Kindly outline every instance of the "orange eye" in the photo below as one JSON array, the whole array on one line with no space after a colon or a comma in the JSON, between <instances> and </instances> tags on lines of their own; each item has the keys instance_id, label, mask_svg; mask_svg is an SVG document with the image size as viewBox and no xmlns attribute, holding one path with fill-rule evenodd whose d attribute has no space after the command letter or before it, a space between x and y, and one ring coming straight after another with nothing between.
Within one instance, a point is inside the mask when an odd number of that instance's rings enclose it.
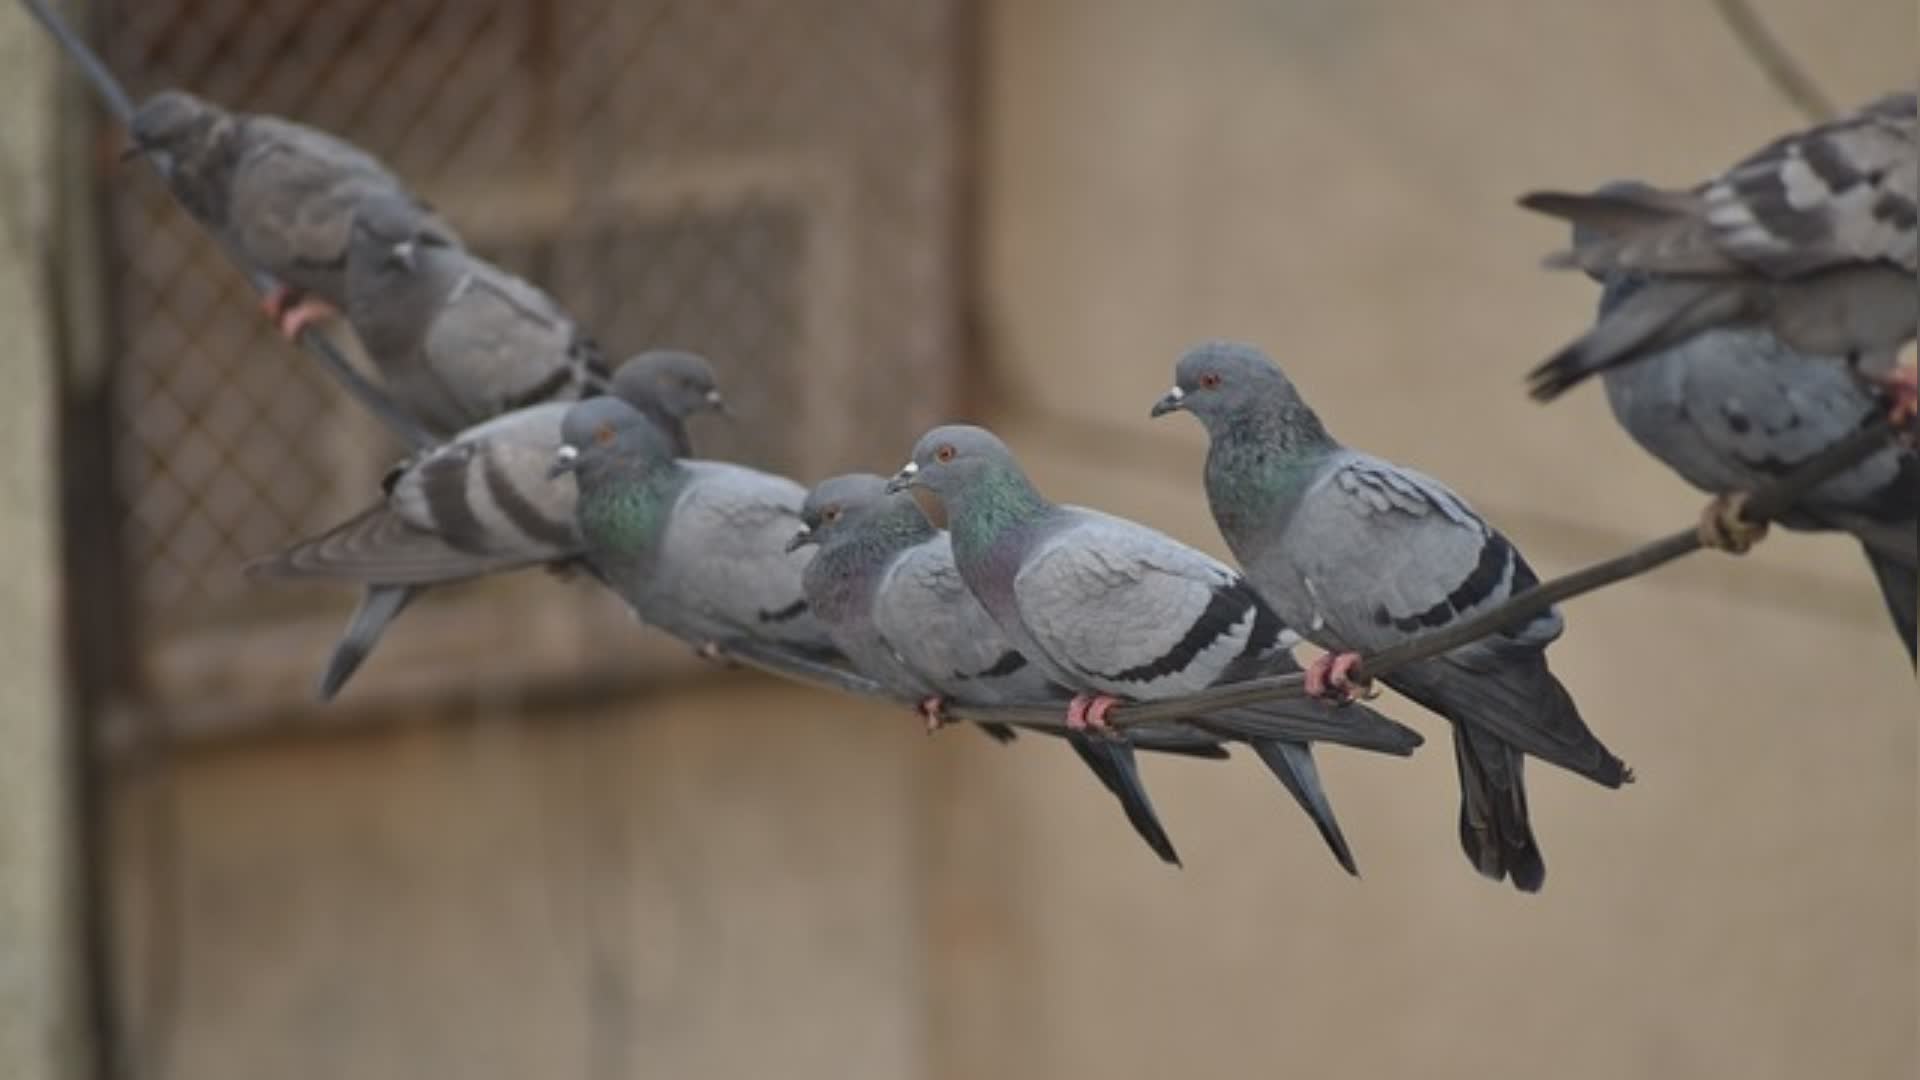
<instances>
[{"instance_id":1,"label":"orange eye","mask_svg":"<svg viewBox=\"0 0 1920 1080\"><path fill-rule=\"evenodd\" d=\"M593 436L594 442L599 445L606 445L612 442L616 436L612 426L603 424L595 429Z\"/></svg>"},{"instance_id":2,"label":"orange eye","mask_svg":"<svg viewBox=\"0 0 1920 1080\"><path fill-rule=\"evenodd\" d=\"M955 450L952 445L947 444L939 447L935 452L934 457L936 461L943 463L951 462L955 456Z\"/></svg>"},{"instance_id":3,"label":"orange eye","mask_svg":"<svg viewBox=\"0 0 1920 1080\"><path fill-rule=\"evenodd\" d=\"M1221 381L1220 377L1217 373L1209 372L1201 375L1198 381L1199 386L1204 389L1210 389L1217 388Z\"/></svg>"}]
</instances>

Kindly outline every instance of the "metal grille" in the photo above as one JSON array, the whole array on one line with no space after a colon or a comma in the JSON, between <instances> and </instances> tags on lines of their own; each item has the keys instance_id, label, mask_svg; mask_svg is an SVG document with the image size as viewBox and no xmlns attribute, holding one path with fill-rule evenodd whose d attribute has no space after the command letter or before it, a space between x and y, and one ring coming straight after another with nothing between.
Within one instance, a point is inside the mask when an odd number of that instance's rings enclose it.
<instances>
[{"instance_id":1,"label":"metal grille","mask_svg":"<svg viewBox=\"0 0 1920 1080\"><path fill-rule=\"evenodd\" d=\"M97 26L112 64L135 94L177 84L236 109L280 114L337 132L374 151L454 219L476 250L540 282L582 319L615 357L662 344L709 354L744 422L702 426L702 451L812 476L828 468L887 465L940 405L958 342L955 265L958 0L459 0L331 0L143 0L102 5ZM123 344L116 375L119 456L116 484L125 515L124 552L139 586L133 626L142 644L207 625L264 618L279 607L237 573L241 564L362 505L397 447L385 441L305 355L273 334L238 274L140 165L110 179L112 304ZM877 409L897 395L921 404Z\"/></svg>"}]
</instances>

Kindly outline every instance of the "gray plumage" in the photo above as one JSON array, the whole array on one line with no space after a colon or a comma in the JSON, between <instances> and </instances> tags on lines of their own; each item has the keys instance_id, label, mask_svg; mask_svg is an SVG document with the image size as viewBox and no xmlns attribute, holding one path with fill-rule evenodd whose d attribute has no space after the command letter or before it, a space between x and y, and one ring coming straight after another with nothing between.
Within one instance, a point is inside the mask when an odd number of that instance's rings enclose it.
<instances>
[{"instance_id":1,"label":"gray plumage","mask_svg":"<svg viewBox=\"0 0 1920 1080\"><path fill-rule=\"evenodd\" d=\"M1050 503L1034 488L1004 445L984 429L948 425L924 435L892 487L926 486L946 506L954 561L967 587L1018 651L1051 680L1074 691L1148 702L1186 695L1220 684L1297 669L1290 655L1296 637L1230 567L1145 526L1089 510ZM1361 709L1339 716L1318 702L1277 702L1252 712L1282 731L1278 747L1272 728L1256 737L1255 748L1302 804L1343 866L1355 869L1305 743L1343 725L1370 733L1352 740L1356 745L1371 743L1383 724L1391 734L1382 749L1408 753L1418 740L1402 727Z\"/></svg>"},{"instance_id":2,"label":"gray plumage","mask_svg":"<svg viewBox=\"0 0 1920 1080\"><path fill-rule=\"evenodd\" d=\"M909 494L886 494L884 480L869 473L830 478L811 491L801 513L805 530L795 541L817 548L802 578L808 601L838 647L856 667L905 701L937 698L948 704L981 706L1060 705L1070 696L1018 653L960 580L946 533L930 523ZM1227 756L1218 738L1170 726L1129 729L1124 739L1060 731L1084 763L1117 800L1141 837L1164 861L1178 865L1179 858L1147 795L1133 754L1136 747L1217 759Z\"/></svg>"},{"instance_id":3,"label":"gray plumage","mask_svg":"<svg viewBox=\"0 0 1920 1080\"><path fill-rule=\"evenodd\" d=\"M1877 397L1828 358L1807 356L1761 327L1712 329L1678 345L1651 352L1639 363L1607 370L1601 378L1615 418L1639 445L1699 490L1717 495L1751 492L1774 482L1870 421L1880 412ZM1779 522L1789 529L1847 532L1859 540L1911 662L1916 654L1916 567L1920 567L1920 453L1892 444L1817 488ZM1597 316L1604 319L1648 284L1643 275L1607 274Z\"/></svg>"},{"instance_id":4,"label":"gray plumage","mask_svg":"<svg viewBox=\"0 0 1920 1080\"><path fill-rule=\"evenodd\" d=\"M702 650L734 640L752 640L817 657L838 656L826 632L807 605L801 580L808 554L788 548L798 528L806 491L787 478L732 464L675 458L671 442L637 411L617 398L601 397L574 404L562 424L562 445L554 469L577 477L576 521L584 546L583 557L603 583L622 597L641 620Z\"/></svg>"},{"instance_id":5,"label":"gray plumage","mask_svg":"<svg viewBox=\"0 0 1920 1080\"><path fill-rule=\"evenodd\" d=\"M346 257L353 214L361 201L373 195L398 198L427 216L437 234L457 243L456 234L376 158L342 139L305 125L271 116L233 112L184 91L172 90L152 95L136 109L129 132L136 147L160 157L170 184L188 210L246 262L265 271L295 293L311 293L337 308L346 306Z\"/></svg>"},{"instance_id":6,"label":"gray plumage","mask_svg":"<svg viewBox=\"0 0 1920 1080\"><path fill-rule=\"evenodd\" d=\"M465 430L449 442L397 465L383 481L383 499L343 523L248 567L254 576L350 581L369 588L321 677L319 697L331 701L368 655L387 626L424 587L544 564L566 564L584 548L575 524L576 488L572 478L549 476L561 442L561 424L571 403L551 402L516 410ZM642 412L681 457L692 453L684 421L700 412L721 409L723 402L710 365L694 354L662 350L639 354L624 363L612 379L611 392Z\"/></svg>"},{"instance_id":7,"label":"gray plumage","mask_svg":"<svg viewBox=\"0 0 1920 1080\"><path fill-rule=\"evenodd\" d=\"M1731 324L1763 326L1803 353L1841 357L1864 375L1885 375L1920 322L1920 289L1916 289L1916 187L1920 185L1914 93L1891 93L1841 118L1779 138L1712 180L1687 191L1665 191L1642 187L1587 194L1536 192L1521 198L1522 206L1588 227L1594 241L1554 256L1549 263L1600 272L1647 272L1661 276L1608 313L1594 328L1533 371L1533 395L1548 400L1595 373L1683 342L1706 329Z\"/></svg>"},{"instance_id":8,"label":"gray plumage","mask_svg":"<svg viewBox=\"0 0 1920 1080\"><path fill-rule=\"evenodd\" d=\"M396 193L363 197L354 214L346 266L346 315L393 398L432 433L445 437L508 411L547 401L572 401L603 382L605 372L598 347L551 297L528 282L464 250L412 201Z\"/></svg>"},{"instance_id":9,"label":"gray plumage","mask_svg":"<svg viewBox=\"0 0 1920 1080\"><path fill-rule=\"evenodd\" d=\"M1178 364L1175 387L1154 409L1155 415L1183 409L1197 415L1211 435L1205 482L1215 521L1260 594L1309 639L1330 651L1370 653L1483 612L1538 580L1516 549L1450 490L1429 477L1344 447L1334 440L1281 371L1253 347L1214 342L1191 350ZM1590 732L1570 697L1548 669L1544 650L1564 629L1559 612L1550 610L1518 628L1395 672L1383 681L1412 700L1452 720L1463 798L1460 826L1462 845L1479 872L1529 891L1540 888L1545 871L1528 819L1521 753L1533 754L1611 787L1630 779L1630 771Z\"/></svg>"}]
</instances>

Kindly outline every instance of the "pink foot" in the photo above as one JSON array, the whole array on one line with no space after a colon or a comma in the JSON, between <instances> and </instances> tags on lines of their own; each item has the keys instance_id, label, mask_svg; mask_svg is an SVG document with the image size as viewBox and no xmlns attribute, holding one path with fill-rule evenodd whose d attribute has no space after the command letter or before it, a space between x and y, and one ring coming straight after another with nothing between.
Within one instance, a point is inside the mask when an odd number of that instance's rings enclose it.
<instances>
[{"instance_id":1,"label":"pink foot","mask_svg":"<svg viewBox=\"0 0 1920 1080\"><path fill-rule=\"evenodd\" d=\"M1361 656L1356 652L1327 653L1315 658L1305 671L1305 690L1310 697L1343 703L1352 701L1358 696L1372 697L1370 683L1356 683L1352 678L1352 671L1360 664Z\"/></svg>"},{"instance_id":2,"label":"pink foot","mask_svg":"<svg viewBox=\"0 0 1920 1080\"><path fill-rule=\"evenodd\" d=\"M277 320L280 331L289 341L297 341L304 330L313 324L338 317L340 312L331 305L315 298L305 298L285 309Z\"/></svg>"},{"instance_id":3,"label":"pink foot","mask_svg":"<svg viewBox=\"0 0 1920 1080\"><path fill-rule=\"evenodd\" d=\"M1076 732L1089 730L1102 731L1111 730L1106 717L1111 709L1119 703L1119 699L1104 695L1077 694L1068 704L1066 722L1069 729Z\"/></svg>"},{"instance_id":4,"label":"pink foot","mask_svg":"<svg viewBox=\"0 0 1920 1080\"><path fill-rule=\"evenodd\" d=\"M930 696L921 700L916 706L916 710L925 723L928 734L932 734L952 722L945 714L943 699L937 696Z\"/></svg>"},{"instance_id":5,"label":"pink foot","mask_svg":"<svg viewBox=\"0 0 1920 1080\"><path fill-rule=\"evenodd\" d=\"M295 291L283 285L275 284L261 297L261 307L269 319L277 325L287 311L300 297Z\"/></svg>"},{"instance_id":6,"label":"pink foot","mask_svg":"<svg viewBox=\"0 0 1920 1080\"><path fill-rule=\"evenodd\" d=\"M1916 418L1920 416L1920 367L1901 366L1884 376L1874 378L1874 382L1879 386L1889 400L1888 413L1894 427L1909 439L1913 438L1912 426Z\"/></svg>"}]
</instances>

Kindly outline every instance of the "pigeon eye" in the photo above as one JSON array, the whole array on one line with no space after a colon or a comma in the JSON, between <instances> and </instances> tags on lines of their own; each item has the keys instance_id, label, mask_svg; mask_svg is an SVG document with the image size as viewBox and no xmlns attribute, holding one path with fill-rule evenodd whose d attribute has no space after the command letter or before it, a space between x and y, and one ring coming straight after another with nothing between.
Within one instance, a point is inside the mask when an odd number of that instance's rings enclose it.
<instances>
[{"instance_id":1,"label":"pigeon eye","mask_svg":"<svg viewBox=\"0 0 1920 1080\"><path fill-rule=\"evenodd\" d=\"M838 506L827 508L822 515L824 523L832 523L838 520L841 516L842 511Z\"/></svg>"},{"instance_id":2,"label":"pigeon eye","mask_svg":"<svg viewBox=\"0 0 1920 1080\"><path fill-rule=\"evenodd\" d=\"M1199 377L1198 384L1202 389L1213 389L1218 387L1221 381L1220 376L1216 373L1212 372L1208 372L1203 374Z\"/></svg>"},{"instance_id":3,"label":"pigeon eye","mask_svg":"<svg viewBox=\"0 0 1920 1080\"><path fill-rule=\"evenodd\" d=\"M606 445L614 441L615 433L611 426L603 424L596 428L593 434L593 441L598 445Z\"/></svg>"},{"instance_id":4,"label":"pigeon eye","mask_svg":"<svg viewBox=\"0 0 1920 1080\"><path fill-rule=\"evenodd\" d=\"M935 460L941 463L949 463L955 458L955 450L952 445L946 444L937 448L933 456Z\"/></svg>"}]
</instances>

